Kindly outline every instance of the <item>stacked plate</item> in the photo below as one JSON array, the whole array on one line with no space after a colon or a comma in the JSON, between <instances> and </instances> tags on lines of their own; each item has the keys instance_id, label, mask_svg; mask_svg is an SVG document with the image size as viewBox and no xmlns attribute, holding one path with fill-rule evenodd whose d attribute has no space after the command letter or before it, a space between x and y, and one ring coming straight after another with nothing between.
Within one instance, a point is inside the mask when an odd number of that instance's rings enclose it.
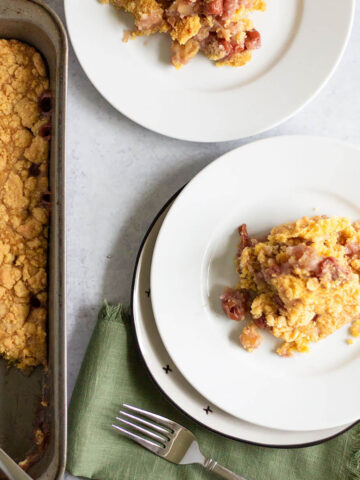
<instances>
[{"instance_id":1,"label":"stacked plate","mask_svg":"<svg viewBox=\"0 0 360 480\"><path fill-rule=\"evenodd\" d=\"M313 345L310 354L287 359L274 354L275 340L270 334L256 353L249 354L237 344L240 325L227 319L222 311L219 298L225 287L237 283L233 260L237 244L236 231L239 224L246 223L252 234L264 233L275 225L307 215L321 214L347 216L359 220L360 191L353 179L360 175L360 150L334 140L311 137L278 137L249 144L221 157L199 173L183 190L168 201L155 218L146 235L138 255L133 282L132 301L135 329L140 350L149 372L164 394L180 409L199 423L216 432L235 439L268 446L295 447L314 444L329 439L350 428L360 417L360 385L357 380L360 364L360 342L350 346L345 342L348 335L346 327L320 343ZM290 176L290 172L297 172L296 176Z\"/></svg>"}]
</instances>

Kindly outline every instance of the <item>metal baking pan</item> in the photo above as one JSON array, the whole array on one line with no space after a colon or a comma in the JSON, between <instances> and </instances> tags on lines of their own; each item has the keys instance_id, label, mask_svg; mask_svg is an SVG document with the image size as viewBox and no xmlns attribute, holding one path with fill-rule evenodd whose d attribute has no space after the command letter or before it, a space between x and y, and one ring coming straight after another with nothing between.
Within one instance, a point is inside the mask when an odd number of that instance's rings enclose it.
<instances>
[{"instance_id":1,"label":"metal baking pan","mask_svg":"<svg viewBox=\"0 0 360 480\"><path fill-rule=\"evenodd\" d=\"M46 480L62 478L64 472L66 445L66 359L65 336L65 187L64 179L65 155L65 120L67 65L67 42L65 30L56 14L40 0L0 0L0 38L13 38L32 45L40 52L47 63L53 100L52 131L49 176L52 199L50 222L50 238L48 271L49 285L48 347L49 368L47 373L41 368L37 368L29 375L25 375L15 368L7 369L5 362L0 360L0 446L16 461L24 460L30 453L29 472L32 477ZM40 423L47 426L48 437L44 450L40 455L34 454L34 428ZM39 414L40 404L45 390L49 405L45 413Z\"/></svg>"}]
</instances>

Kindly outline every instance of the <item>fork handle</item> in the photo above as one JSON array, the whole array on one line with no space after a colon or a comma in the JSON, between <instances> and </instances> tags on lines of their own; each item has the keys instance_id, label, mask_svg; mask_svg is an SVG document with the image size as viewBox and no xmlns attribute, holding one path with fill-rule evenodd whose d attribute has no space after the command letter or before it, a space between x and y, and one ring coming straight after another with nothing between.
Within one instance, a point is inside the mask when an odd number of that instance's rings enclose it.
<instances>
[{"instance_id":1,"label":"fork handle","mask_svg":"<svg viewBox=\"0 0 360 480\"><path fill-rule=\"evenodd\" d=\"M205 469L216 474L220 477L226 480L246 480L245 478L231 471L225 467L221 465L214 460L210 458L206 458L204 463L203 465Z\"/></svg>"}]
</instances>

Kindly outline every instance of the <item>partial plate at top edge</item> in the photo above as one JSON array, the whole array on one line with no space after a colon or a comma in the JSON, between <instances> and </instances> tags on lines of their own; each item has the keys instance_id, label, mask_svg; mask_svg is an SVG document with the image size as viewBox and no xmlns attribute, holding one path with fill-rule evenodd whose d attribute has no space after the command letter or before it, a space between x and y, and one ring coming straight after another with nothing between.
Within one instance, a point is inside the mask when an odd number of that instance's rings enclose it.
<instances>
[{"instance_id":1,"label":"partial plate at top edge","mask_svg":"<svg viewBox=\"0 0 360 480\"><path fill-rule=\"evenodd\" d=\"M133 40L126 43L122 41L124 32L129 26L129 17L107 5L102 5L96 0L65 0L65 12L70 38L80 63L91 81L98 90L114 107L132 120L149 129L168 136L184 140L203 142L218 142L238 139L254 135L278 125L295 114L317 94L331 76L339 62L348 40L353 20L355 0L285 0L267 0L267 12L256 13L255 24L262 34L262 49L254 51L252 61L242 68L217 67L200 54L178 72L170 63L170 45L166 36L157 35Z\"/></svg>"}]
</instances>

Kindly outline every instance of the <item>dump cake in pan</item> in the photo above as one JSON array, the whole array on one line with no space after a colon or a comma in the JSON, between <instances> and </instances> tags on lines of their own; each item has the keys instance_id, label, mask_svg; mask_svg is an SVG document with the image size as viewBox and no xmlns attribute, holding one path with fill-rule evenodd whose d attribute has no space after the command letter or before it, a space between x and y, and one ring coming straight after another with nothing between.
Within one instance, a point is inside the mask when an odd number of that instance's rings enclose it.
<instances>
[{"instance_id":1,"label":"dump cake in pan","mask_svg":"<svg viewBox=\"0 0 360 480\"><path fill-rule=\"evenodd\" d=\"M317 216L312 218L304 217L292 223L288 223L275 227L265 239L250 238L245 224L239 228L240 242L236 263L240 279L236 289L227 289L221 298L223 309L232 320L243 320L248 312L251 318L250 324L245 327L240 337L240 342L244 348L250 352L258 348L262 340L261 330L267 330L284 342L277 348L277 353L282 356L292 356L294 352L306 352L310 343L320 341L346 324L351 324L349 331L354 337L360 335L360 223L351 223L348 218Z\"/></svg>"},{"instance_id":2,"label":"dump cake in pan","mask_svg":"<svg viewBox=\"0 0 360 480\"><path fill-rule=\"evenodd\" d=\"M39 53L33 48L16 40L0 39L0 256L0 355L22 369L46 364L47 278L46 270L47 264L48 224L50 197L48 182L48 157L50 134L51 97L48 90L49 84L45 65Z\"/></svg>"}]
</instances>

